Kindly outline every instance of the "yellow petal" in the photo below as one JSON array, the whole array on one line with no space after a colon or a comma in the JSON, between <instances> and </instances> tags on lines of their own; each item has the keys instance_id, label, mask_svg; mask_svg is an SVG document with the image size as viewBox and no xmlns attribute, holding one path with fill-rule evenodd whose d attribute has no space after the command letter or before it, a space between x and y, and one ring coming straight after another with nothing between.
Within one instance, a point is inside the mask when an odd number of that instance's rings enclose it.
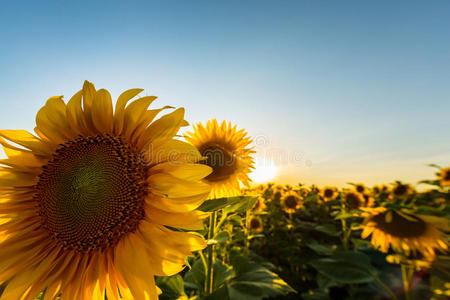
<instances>
[{"instance_id":1,"label":"yellow petal","mask_svg":"<svg viewBox=\"0 0 450 300\"><path fill-rule=\"evenodd\" d=\"M131 89L122 93L119 97L116 103L114 117L114 131L117 135L121 133L123 128L124 114L124 110L127 103L130 100L136 96L144 90L142 89Z\"/></svg>"},{"instance_id":2,"label":"yellow petal","mask_svg":"<svg viewBox=\"0 0 450 300\"><path fill-rule=\"evenodd\" d=\"M182 141L174 139L165 141L164 143L153 145L155 144L149 144L149 148L144 150L146 150L145 158L148 165L153 165L165 162L172 161L196 162L200 161L203 157L196 148L192 145Z\"/></svg>"},{"instance_id":3,"label":"yellow petal","mask_svg":"<svg viewBox=\"0 0 450 300\"><path fill-rule=\"evenodd\" d=\"M40 133L44 134L46 138L56 143L62 143L66 140L74 137L74 133L70 130L70 126L67 120L66 113L66 106L61 97L53 97L49 98L47 102L38 112L36 116L36 125Z\"/></svg>"},{"instance_id":4,"label":"yellow petal","mask_svg":"<svg viewBox=\"0 0 450 300\"><path fill-rule=\"evenodd\" d=\"M180 228L190 230L201 230L204 228L203 223L203 219L207 217L209 214L203 212L197 211L192 211L184 213L172 213L161 210L155 207L156 206L146 205L145 210L146 218L153 222L158 224L170 226L176 228Z\"/></svg>"},{"instance_id":5,"label":"yellow petal","mask_svg":"<svg viewBox=\"0 0 450 300\"><path fill-rule=\"evenodd\" d=\"M0 136L12 142L27 148L34 152L38 154L45 155L50 155L53 153L53 149L47 144L42 141L30 133L24 130L0 130ZM5 147L19 151L23 151L24 150L19 148L11 145L7 143L2 139L0 139L0 143Z\"/></svg>"},{"instance_id":6,"label":"yellow petal","mask_svg":"<svg viewBox=\"0 0 450 300\"><path fill-rule=\"evenodd\" d=\"M152 192L160 195L164 195L170 198L188 197L191 196L200 195L209 192L211 188L208 184L201 182L193 182L180 179L168 174L162 173L151 175L148 179L149 187Z\"/></svg>"},{"instance_id":7,"label":"yellow petal","mask_svg":"<svg viewBox=\"0 0 450 300\"><path fill-rule=\"evenodd\" d=\"M82 100L86 124L88 129L91 133L95 133L95 128L93 123L92 114L92 106L95 98L96 90L93 84L85 80L82 91L83 98Z\"/></svg>"},{"instance_id":8,"label":"yellow petal","mask_svg":"<svg viewBox=\"0 0 450 300\"><path fill-rule=\"evenodd\" d=\"M157 300L158 298L156 290L156 285L153 278L152 267L149 261L148 256L145 250L145 244L140 239L137 234L128 234L117 244L115 251L115 255L117 263L117 266L130 290L135 299L136 300ZM133 256L129 254L133 252Z\"/></svg>"},{"instance_id":9,"label":"yellow petal","mask_svg":"<svg viewBox=\"0 0 450 300\"><path fill-rule=\"evenodd\" d=\"M208 197L210 193L206 191L206 193L189 197L172 198L168 198L163 196L159 196L151 194L144 200L150 205L158 208L161 210L168 212L172 212L179 213L188 212L193 210L200 206Z\"/></svg>"},{"instance_id":10,"label":"yellow petal","mask_svg":"<svg viewBox=\"0 0 450 300\"><path fill-rule=\"evenodd\" d=\"M81 90L75 94L69 101L66 106L66 114L68 122L71 127L73 131L79 134L87 134L87 129L85 121L85 117L84 113L82 109L82 99L83 91Z\"/></svg>"},{"instance_id":11,"label":"yellow petal","mask_svg":"<svg viewBox=\"0 0 450 300\"><path fill-rule=\"evenodd\" d=\"M94 100L92 104L92 110L91 115L95 128L101 133L112 133L113 127L113 112L111 96L109 92L105 89L101 89L96 92Z\"/></svg>"},{"instance_id":12,"label":"yellow petal","mask_svg":"<svg viewBox=\"0 0 450 300\"><path fill-rule=\"evenodd\" d=\"M128 138L133 132L136 128L138 122L145 114L149 105L158 97L152 96L146 96L148 97L143 97L136 100L129 104L126 108L124 112L124 122L123 126L125 134Z\"/></svg>"},{"instance_id":13,"label":"yellow petal","mask_svg":"<svg viewBox=\"0 0 450 300\"><path fill-rule=\"evenodd\" d=\"M184 119L184 108L179 108L173 112L165 115L148 126L140 138L137 144L138 148L143 148L150 143L154 142L158 140L164 140L173 138L179 130Z\"/></svg>"},{"instance_id":14,"label":"yellow petal","mask_svg":"<svg viewBox=\"0 0 450 300\"><path fill-rule=\"evenodd\" d=\"M155 166L149 170L150 174L162 172L169 174L177 178L189 181L197 181L202 179L209 175L212 171L212 168L206 165L200 164L185 163L183 162L176 161L174 162L168 162L159 164Z\"/></svg>"}]
</instances>

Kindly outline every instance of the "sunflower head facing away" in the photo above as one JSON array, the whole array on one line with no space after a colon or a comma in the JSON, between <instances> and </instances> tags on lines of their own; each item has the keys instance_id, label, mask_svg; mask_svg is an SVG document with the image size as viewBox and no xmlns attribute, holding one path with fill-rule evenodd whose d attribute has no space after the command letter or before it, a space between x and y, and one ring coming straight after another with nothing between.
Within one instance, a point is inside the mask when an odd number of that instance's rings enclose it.
<instances>
[{"instance_id":1,"label":"sunflower head facing away","mask_svg":"<svg viewBox=\"0 0 450 300\"><path fill-rule=\"evenodd\" d=\"M53 299L60 293L62 299L109 299L120 299L119 293L126 299L157 299L158 292L152 276L176 274L183 269L187 255L206 246L202 238L190 233L170 230L166 226L191 230L202 229L203 214L194 210L209 196L210 186L201 180L212 172L210 167L197 163L203 157L193 146L173 138L181 126L185 126L184 109L180 108L156 120L157 115L164 109L147 109L156 97L148 96L129 102L143 90L139 89L127 90L119 96L114 111L110 94L105 90L96 90L92 83L86 82L83 87L66 105L61 96L50 98L37 114L35 136L23 130L0 130L0 141L8 158L0 160L0 283L8 282L1 299L31 299L46 288L46 297Z\"/></svg>"},{"instance_id":2,"label":"sunflower head facing away","mask_svg":"<svg viewBox=\"0 0 450 300\"><path fill-rule=\"evenodd\" d=\"M256 216L249 216L251 217L247 218L247 227L250 231L255 232L262 232L263 230L263 223L260 217Z\"/></svg>"},{"instance_id":3,"label":"sunflower head facing away","mask_svg":"<svg viewBox=\"0 0 450 300\"><path fill-rule=\"evenodd\" d=\"M445 168L441 169L440 174L441 187L442 186L450 186L450 167Z\"/></svg>"},{"instance_id":4,"label":"sunflower head facing away","mask_svg":"<svg viewBox=\"0 0 450 300\"><path fill-rule=\"evenodd\" d=\"M334 187L325 187L321 190L320 194L322 198L326 201L330 201L335 199L339 194L336 188Z\"/></svg>"},{"instance_id":5,"label":"sunflower head facing away","mask_svg":"<svg viewBox=\"0 0 450 300\"><path fill-rule=\"evenodd\" d=\"M282 205L285 211L289 214L293 213L297 210L302 206L302 202L301 199L298 194L294 191L290 191L283 196L282 201Z\"/></svg>"},{"instance_id":6,"label":"sunflower head facing away","mask_svg":"<svg viewBox=\"0 0 450 300\"><path fill-rule=\"evenodd\" d=\"M376 207L378 208L365 209L366 213L364 213L365 219L362 225L362 230L361 237L365 239L372 234L371 242L375 248L387 254L390 246L396 252L408 255L419 252L425 257L430 260L434 259L436 250L447 251L448 245L444 235L440 229L444 228L448 230L447 220L429 216L418 215L409 211L397 210L399 211L389 210L383 207Z\"/></svg>"},{"instance_id":7,"label":"sunflower head facing away","mask_svg":"<svg viewBox=\"0 0 450 300\"><path fill-rule=\"evenodd\" d=\"M185 135L185 139L199 150L202 156L206 158L202 163L211 167L214 170L204 180L212 186L211 194L211 198L218 198L239 195L241 185L248 186L251 181L248 176L249 172L254 168L254 161L251 155L254 151L249 146L252 140L243 129L239 130L234 126L224 121L219 126L218 121L214 119L207 122L206 126L200 123L193 127L194 132L189 132Z\"/></svg>"}]
</instances>

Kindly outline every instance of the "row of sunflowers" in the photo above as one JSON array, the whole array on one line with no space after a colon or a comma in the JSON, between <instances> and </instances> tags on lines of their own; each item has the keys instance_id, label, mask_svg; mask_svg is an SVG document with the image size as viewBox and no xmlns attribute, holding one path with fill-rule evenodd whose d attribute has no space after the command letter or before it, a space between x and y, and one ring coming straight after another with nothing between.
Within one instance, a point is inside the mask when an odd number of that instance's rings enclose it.
<instances>
[{"instance_id":1,"label":"row of sunflowers","mask_svg":"<svg viewBox=\"0 0 450 300\"><path fill-rule=\"evenodd\" d=\"M210 121L193 127L191 132L178 136L180 129L189 125L184 119L184 109L167 106L159 109L148 109L156 97L146 96L134 99L143 89L127 90L119 96L114 107L109 92L86 81L81 90L65 103L62 96L51 97L36 115L35 135L23 130L0 130L0 141L7 158L0 160L0 299L14 300L41 299L134 299L138 300L169 299L363 299L372 298L415 299L447 297L450 289L448 247L450 169L439 169L438 179L422 182L434 188L419 193L412 186L399 182L391 186L367 187L362 184L353 184L351 189L324 188L267 184L250 188L249 174L253 167L251 140L245 131L225 122ZM157 118L161 112L172 109L170 113Z\"/></svg>"}]
</instances>

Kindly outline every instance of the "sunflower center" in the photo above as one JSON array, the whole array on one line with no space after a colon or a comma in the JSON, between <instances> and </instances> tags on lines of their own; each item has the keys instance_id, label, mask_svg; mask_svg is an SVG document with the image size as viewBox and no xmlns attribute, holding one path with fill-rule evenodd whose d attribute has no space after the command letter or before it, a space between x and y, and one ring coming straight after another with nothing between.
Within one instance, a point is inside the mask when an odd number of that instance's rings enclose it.
<instances>
[{"instance_id":1,"label":"sunflower center","mask_svg":"<svg viewBox=\"0 0 450 300\"><path fill-rule=\"evenodd\" d=\"M394 195L398 196L402 196L405 195L408 191L408 186L403 184L400 184L396 186L393 190Z\"/></svg>"},{"instance_id":2,"label":"sunflower center","mask_svg":"<svg viewBox=\"0 0 450 300\"><path fill-rule=\"evenodd\" d=\"M392 214L392 219L387 223L386 216L390 211L387 211L376 215L371 218L376 224L377 227L384 232L392 235L399 238L411 238L415 237L420 236L425 232L427 227L425 222L421 219L413 215L407 214L403 212L401 214L397 212L393 211L390 212Z\"/></svg>"},{"instance_id":3,"label":"sunflower center","mask_svg":"<svg viewBox=\"0 0 450 300\"><path fill-rule=\"evenodd\" d=\"M334 193L332 189L325 189L324 194L324 195L326 198L330 198L332 197Z\"/></svg>"},{"instance_id":4,"label":"sunflower center","mask_svg":"<svg viewBox=\"0 0 450 300\"><path fill-rule=\"evenodd\" d=\"M209 166L213 169L212 173L208 175L205 179L212 182L226 180L236 172L237 168L237 160L236 156L228 151L223 147L217 144L209 144L205 145L199 149L202 156L207 157L202 163Z\"/></svg>"},{"instance_id":5,"label":"sunflower center","mask_svg":"<svg viewBox=\"0 0 450 300\"><path fill-rule=\"evenodd\" d=\"M260 220L256 218L252 218L250 222L250 227L253 229L258 229L260 226Z\"/></svg>"},{"instance_id":6,"label":"sunflower center","mask_svg":"<svg viewBox=\"0 0 450 300\"><path fill-rule=\"evenodd\" d=\"M446 181L450 180L450 170L445 172L443 177L445 181L446 179Z\"/></svg>"},{"instance_id":7,"label":"sunflower center","mask_svg":"<svg viewBox=\"0 0 450 300\"><path fill-rule=\"evenodd\" d=\"M65 144L55 152L51 160L44 166L37 185L37 192L35 197L38 202L39 213L43 227L59 242L67 249L72 249L82 252L87 252L98 248L103 250L116 244L120 238L129 232L135 231L139 222L144 216L144 200L146 193L146 169L139 159L136 151L122 141L120 137L104 136L99 135L95 137L80 138Z\"/></svg>"},{"instance_id":8,"label":"sunflower center","mask_svg":"<svg viewBox=\"0 0 450 300\"><path fill-rule=\"evenodd\" d=\"M291 208L292 209L296 208L296 207L298 203L297 198L295 196L289 195L291 196L287 196L285 200L285 205L287 208Z\"/></svg>"},{"instance_id":9,"label":"sunflower center","mask_svg":"<svg viewBox=\"0 0 450 300\"><path fill-rule=\"evenodd\" d=\"M362 185L356 185L356 191L359 193L363 193L365 189L366 188Z\"/></svg>"},{"instance_id":10,"label":"sunflower center","mask_svg":"<svg viewBox=\"0 0 450 300\"><path fill-rule=\"evenodd\" d=\"M347 204L350 208L355 209L360 207L362 203L361 202L361 198L357 195L353 193L348 193L345 198L345 200Z\"/></svg>"}]
</instances>

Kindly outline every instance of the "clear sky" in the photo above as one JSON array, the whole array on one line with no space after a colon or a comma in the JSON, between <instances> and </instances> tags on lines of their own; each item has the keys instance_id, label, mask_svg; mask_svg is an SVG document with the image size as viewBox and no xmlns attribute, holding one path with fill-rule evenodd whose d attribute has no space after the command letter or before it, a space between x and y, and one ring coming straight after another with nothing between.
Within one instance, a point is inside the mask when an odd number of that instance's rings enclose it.
<instances>
[{"instance_id":1,"label":"clear sky","mask_svg":"<svg viewBox=\"0 0 450 300\"><path fill-rule=\"evenodd\" d=\"M85 79L94 82L97 88L107 88L115 98L125 89L136 87L145 88L145 93L159 96L157 105L185 106L187 110L186 119L192 123L213 118L229 120L246 129L257 141L259 176L268 177L273 170L268 164L277 164L276 181L342 185L348 182L364 182L374 184L400 179L412 183L433 176L434 170L425 165L431 163L450 165L450 1L154 1L0 1L0 129L33 129L36 112L49 96L65 94L67 100L80 88Z\"/></svg>"}]
</instances>

